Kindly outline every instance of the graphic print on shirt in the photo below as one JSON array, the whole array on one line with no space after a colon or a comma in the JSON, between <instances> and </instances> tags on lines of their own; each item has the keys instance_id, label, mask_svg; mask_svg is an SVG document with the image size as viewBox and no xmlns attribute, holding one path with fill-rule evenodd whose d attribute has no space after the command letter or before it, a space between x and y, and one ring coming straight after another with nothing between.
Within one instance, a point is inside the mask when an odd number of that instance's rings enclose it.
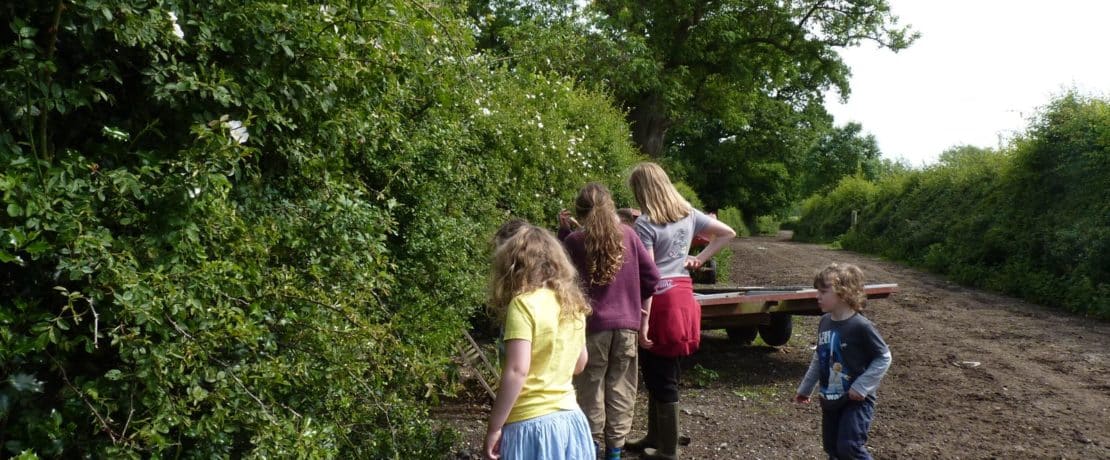
<instances>
[{"instance_id":1,"label":"graphic print on shirt","mask_svg":"<svg viewBox=\"0 0 1110 460\"><path fill-rule=\"evenodd\" d=\"M675 241L680 243L672 245L671 250L667 257L672 259L683 258L689 253L689 239L688 237L689 233L687 228L679 228L675 235L676 239Z\"/></svg>"},{"instance_id":2,"label":"graphic print on shirt","mask_svg":"<svg viewBox=\"0 0 1110 460\"><path fill-rule=\"evenodd\" d=\"M820 389L823 398L830 401L839 399L845 395L850 388L853 378L845 372L841 350L848 345L841 342L840 334L835 330L828 330L820 333L818 341L817 350L820 365L820 369L827 370L828 374L828 385Z\"/></svg>"}]
</instances>

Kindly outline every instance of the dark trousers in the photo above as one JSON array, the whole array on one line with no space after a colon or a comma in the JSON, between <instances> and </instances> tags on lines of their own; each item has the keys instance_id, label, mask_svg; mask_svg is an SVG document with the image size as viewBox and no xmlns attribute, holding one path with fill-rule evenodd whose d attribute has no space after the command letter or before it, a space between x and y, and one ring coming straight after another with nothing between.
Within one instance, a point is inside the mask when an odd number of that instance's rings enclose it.
<instances>
[{"instance_id":1,"label":"dark trousers","mask_svg":"<svg viewBox=\"0 0 1110 460\"><path fill-rule=\"evenodd\" d=\"M825 408L823 412L822 422L823 446L826 453L832 458L844 460L872 459L865 446L874 413L874 401L870 398L862 401L846 401L841 407L833 409Z\"/></svg>"},{"instance_id":2,"label":"dark trousers","mask_svg":"<svg viewBox=\"0 0 1110 460\"><path fill-rule=\"evenodd\" d=\"M658 403L677 403L679 399L678 386L680 375L680 358L656 355L648 350L641 348L639 350L640 367L650 398Z\"/></svg>"}]
</instances>

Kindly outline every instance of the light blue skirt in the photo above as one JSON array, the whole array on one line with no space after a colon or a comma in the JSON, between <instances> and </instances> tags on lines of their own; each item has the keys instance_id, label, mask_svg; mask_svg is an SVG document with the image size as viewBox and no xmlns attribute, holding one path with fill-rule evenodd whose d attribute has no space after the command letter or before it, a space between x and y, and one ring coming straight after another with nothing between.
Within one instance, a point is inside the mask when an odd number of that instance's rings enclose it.
<instances>
[{"instance_id":1,"label":"light blue skirt","mask_svg":"<svg viewBox=\"0 0 1110 460\"><path fill-rule=\"evenodd\" d=\"M518 422L508 424L503 427L500 451L504 460L592 460L596 458L596 448L591 437L588 421L579 408L572 410L566 410Z\"/></svg>"}]
</instances>

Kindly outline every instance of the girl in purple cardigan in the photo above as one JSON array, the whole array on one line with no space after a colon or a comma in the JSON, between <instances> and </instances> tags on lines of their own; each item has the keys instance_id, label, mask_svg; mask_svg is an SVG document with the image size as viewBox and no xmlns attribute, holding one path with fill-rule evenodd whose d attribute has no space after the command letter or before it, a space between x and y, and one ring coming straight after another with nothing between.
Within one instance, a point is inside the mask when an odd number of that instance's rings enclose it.
<instances>
[{"instance_id":1,"label":"girl in purple cardigan","mask_svg":"<svg viewBox=\"0 0 1110 460\"><path fill-rule=\"evenodd\" d=\"M586 369L574 379L578 402L589 421L593 437L605 441L605 459L619 459L632 423L637 386L637 351L640 331L646 332L647 317L641 313L648 310L659 274L655 264L633 229L620 223L609 190L601 184L589 183L581 189L575 201L575 215L581 223L581 229L570 233L569 228L572 221L566 212L560 214L560 234L572 262L576 267L593 311L587 322L587 349L589 358Z\"/></svg>"}]
</instances>

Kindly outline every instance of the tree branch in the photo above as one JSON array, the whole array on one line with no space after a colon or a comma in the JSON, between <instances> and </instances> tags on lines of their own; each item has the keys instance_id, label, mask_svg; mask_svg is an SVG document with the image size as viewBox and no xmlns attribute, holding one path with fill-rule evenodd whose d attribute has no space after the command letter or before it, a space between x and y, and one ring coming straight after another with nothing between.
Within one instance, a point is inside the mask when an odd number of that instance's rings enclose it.
<instances>
[{"instance_id":1,"label":"tree branch","mask_svg":"<svg viewBox=\"0 0 1110 460\"><path fill-rule=\"evenodd\" d=\"M114 444L118 444L121 440L119 435L112 428L108 420L103 417L91 403L81 390L75 387L69 379L64 367L53 355L47 353L47 355L59 370L64 382L68 388L79 396L84 403L100 423L103 431L107 433Z\"/></svg>"},{"instance_id":2,"label":"tree branch","mask_svg":"<svg viewBox=\"0 0 1110 460\"><path fill-rule=\"evenodd\" d=\"M55 9L50 28L48 30L46 62L52 61L55 52L57 39L60 23L61 14L64 8L64 0L58 0ZM49 93L44 98L44 103L40 110L40 116L39 137L44 159L50 160L51 156L48 145L48 132L47 128L48 118L48 112L45 101L49 97ZM47 91L49 92L52 81L52 72L45 70L45 80Z\"/></svg>"}]
</instances>

